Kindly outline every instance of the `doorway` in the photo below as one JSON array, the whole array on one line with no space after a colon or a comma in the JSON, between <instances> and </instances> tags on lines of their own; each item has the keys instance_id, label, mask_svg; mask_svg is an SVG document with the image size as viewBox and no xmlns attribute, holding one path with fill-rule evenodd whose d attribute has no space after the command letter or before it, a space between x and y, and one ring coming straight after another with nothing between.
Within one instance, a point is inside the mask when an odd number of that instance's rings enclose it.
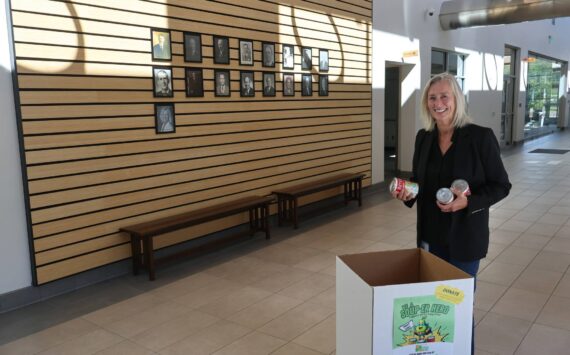
<instances>
[{"instance_id":1,"label":"doorway","mask_svg":"<svg viewBox=\"0 0 570 355\"><path fill-rule=\"evenodd\" d=\"M385 91L384 120L384 174L386 180L397 175L398 168L398 147L400 104L400 68L397 66L387 66L385 72Z\"/></svg>"}]
</instances>

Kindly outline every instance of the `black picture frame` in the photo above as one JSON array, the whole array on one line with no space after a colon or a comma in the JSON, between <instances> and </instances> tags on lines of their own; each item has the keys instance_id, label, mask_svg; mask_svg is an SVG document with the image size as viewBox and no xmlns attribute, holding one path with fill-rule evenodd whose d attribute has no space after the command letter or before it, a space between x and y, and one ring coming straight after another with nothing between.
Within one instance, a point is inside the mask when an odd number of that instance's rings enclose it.
<instances>
[{"instance_id":1,"label":"black picture frame","mask_svg":"<svg viewBox=\"0 0 570 355\"><path fill-rule=\"evenodd\" d=\"M203 80L203 68L185 68L185 81L186 85L185 89L186 93L186 97L204 97Z\"/></svg>"},{"instance_id":2,"label":"black picture frame","mask_svg":"<svg viewBox=\"0 0 570 355\"><path fill-rule=\"evenodd\" d=\"M311 70L312 68L312 48L308 47L302 47L301 52L301 69L306 70Z\"/></svg>"},{"instance_id":3,"label":"black picture frame","mask_svg":"<svg viewBox=\"0 0 570 355\"><path fill-rule=\"evenodd\" d=\"M228 37L220 36L213 36L213 44L214 64L230 64L229 47L229 41Z\"/></svg>"},{"instance_id":4,"label":"black picture frame","mask_svg":"<svg viewBox=\"0 0 570 355\"><path fill-rule=\"evenodd\" d=\"M276 95L275 77L275 73L265 72L263 74L263 96L266 97L275 97Z\"/></svg>"},{"instance_id":5,"label":"black picture frame","mask_svg":"<svg viewBox=\"0 0 570 355\"><path fill-rule=\"evenodd\" d=\"M311 96L313 95L312 84L312 75L310 74L303 74L302 77L301 88L301 92L302 96Z\"/></svg>"},{"instance_id":6,"label":"black picture frame","mask_svg":"<svg viewBox=\"0 0 570 355\"><path fill-rule=\"evenodd\" d=\"M156 134L175 133L176 129L174 103L154 103L155 117L155 130Z\"/></svg>"},{"instance_id":7,"label":"black picture frame","mask_svg":"<svg viewBox=\"0 0 570 355\"><path fill-rule=\"evenodd\" d=\"M283 76L283 86L282 90L283 96L295 96L295 81L294 74L290 73L284 73Z\"/></svg>"},{"instance_id":8,"label":"black picture frame","mask_svg":"<svg viewBox=\"0 0 570 355\"><path fill-rule=\"evenodd\" d=\"M263 42L262 45L262 66L265 67L275 67L275 43L269 42Z\"/></svg>"},{"instance_id":9,"label":"black picture frame","mask_svg":"<svg viewBox=\"0 0 570 355\"><path fill-rule=\"evenodd\" d=\"M153 66L153 95L155 98L168 97L173 97L173 90L172 69L171 67Z\"/></svg>"},{"instance_id":10,"label":"black picture frame","mask_svg":"<svg viewBox=\"0 0 570 355\"><path fill-rule=\"evenodd\" d=\"M247 40L241 39L238 41L239 45L239 61L240 65L244 65L253 66L254 60L253 45L253 41L251 40Z\"/></svg>"},{"instance_id":11,"label":"black picture frame","mask_svg":"<svg viewBox=\"0 0 570 355\"><path fill-rule=\"evenodd\" d=\"M171 44L171 32L167 29L151 28L151 48L152 60L157 61L171 61L172 57Z\"/></svg>"},{"instance_id":12,"label":"black picture frame","mask_svg":"<svg viewBox=\"0 0 570 355\"><path fill-rule=\"evenodd\" d=\"M319 49L319 71L322 72L328 72L329 70L329 54L328 50L324 49Z\"/></svg>"},{"instance_id":13,"label":"black picture frame","mask_svg":"<svg viewBox=\"0 0 570 355\"><path fill-rule=\"evenodd\" d=\"M215 94L216 97L227 97L231 96L231 89L230 82L231 84L230 70L214 70ZM222 78L225 80L222 82Z\"/></svg>"},{"instance_id":14,"label":"black picture frame","mask_svg":"<svg viewBox=\"0 0 570 355\"><path fill-rule=\"evenodd\" d=\"M201 34L192 32L184 32L183 36L184 40L183 39L184 45L184 62L191 62L202 63L202 57Z\"/></svg>"},{"instance_id":15,"label":"black picture frame","mask_svg":"<svg viewBox=\"0 0 570 355\"><path fill-rule=\"evenodd\" d=\"M294 69L294 46L292 45L283 44L282 47L282 63L283 69Z\"/></svg>"},{"instance_id":16,"label":"black picture frame","mask_svg":"<svg viewBox=\"0 0 570 355\"><path fill-rule=\"evenodd\" d=\"M318 79L319 89L319 96L329 96L329 76L327 75L319 75Z\"/></svg>"},{"instance_id":17,"label":"black picture frame","mask_svg":"<svg viewBox=\"0 0 570 355\"><path fill-rule=\"evenodd\" d=\"M240 71L240 96L243 97L254 97L255 95L255 83L254 72L252 71Z\"/></svg>"}]
</instances>

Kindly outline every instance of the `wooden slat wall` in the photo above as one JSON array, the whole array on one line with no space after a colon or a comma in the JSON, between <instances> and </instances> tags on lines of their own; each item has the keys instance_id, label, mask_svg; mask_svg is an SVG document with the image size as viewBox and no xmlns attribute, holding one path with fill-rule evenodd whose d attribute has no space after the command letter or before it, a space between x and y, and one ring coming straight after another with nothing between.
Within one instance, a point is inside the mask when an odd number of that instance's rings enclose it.
<instances>
[{"instance_id":1,"label":"wooden slat wall","mask_svg":"<svg viewBox=\"0 0 570 355\"><path fill-rule=\"evenodd\" d=\"M275 189L344 171L367 173L366 186L370 183L371 155L371 0L241 0L119 0L11 0L22 129L37 284L42 284L131 257L127 237L117 232L123 226L184 212L253 194L266 195ZM175 232L157 241L160 248L243 223L247 216L240 215ZM173 56L170 62L152 62L150 28L165 28L171 31ZM173 98L153 98L152 65L172 67L174 94ZM176 134L155 134L154 105L158 103L175 103ZM186 98L184 83L184 67L203 68L204 98ZM313 48L313 96L301 97L301 75L310 71L301 69L300 56L302 46ZM203 63L184 62L183 31L201 33ZM329 50L329 96L318 96L318 49ZM230 65L213 64L213 38L216 34L229 37ZM214 69L231 70L231 97L215 97L214 92ZM256 96L244 98L239 96L239 70L254 70ZM238 39L254 40L254 66L240 66L238 57ZM275 42L276 68L266 68L261 65L261 42ZM262 97L262 72L276 72L277 93L275 97ZM282 70L281 44L295 45L295 69ZM296 96L287 98L282 95L283 72L295 74ZM304 204L341 192L335 189L303 199Z\"/></svg>"}]
</instances>

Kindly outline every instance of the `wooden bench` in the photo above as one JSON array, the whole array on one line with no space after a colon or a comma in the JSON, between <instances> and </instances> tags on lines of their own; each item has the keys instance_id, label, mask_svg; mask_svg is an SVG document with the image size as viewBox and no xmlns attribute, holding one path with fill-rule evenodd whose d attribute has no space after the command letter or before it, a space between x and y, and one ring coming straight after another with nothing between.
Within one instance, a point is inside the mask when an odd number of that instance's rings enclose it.
<instances>
[{"instance_id":1,"label":"wooden bench","mask_svg":"<svg viewBox=\"0 0 570 355\"><path fill-rule=\"evenodd\" d=\"M360 207L362 204L362 180L365 174L353 173L342 173L333 176L310 182L278 190L272 192L277 196L278 202L278 223L280 227L284 221L292 221L295 229L298 228L298 199L299 197L326 190L339 186L344 185L344 198L345 204L352 200L357 200Z\"/></svg>"},{"instance_id":2,"label":"wooden bench","mask_svg":"<svg viewBox=\"0 0 570 355\"><path fill-rule=\"evenodd\" d=\"M175 255L158 259L154 257L153 238L156 236L177 230L204 223L243 212L249 211L249 225L251 236L257 231L264 231L266 235L266 239L270 239L269 222L268 224L269 210L269 204L274 200L274 196L252 196L189 212L146 222L122 228L119 231L130 234L132 253L133 272L136 276L140 267L146 267L149 274L149 280L155 280L155 264L165 259L169 259L181 255ZM142 243L142 255L141 252L141 241Z\"/></svg>"}]
</instances>

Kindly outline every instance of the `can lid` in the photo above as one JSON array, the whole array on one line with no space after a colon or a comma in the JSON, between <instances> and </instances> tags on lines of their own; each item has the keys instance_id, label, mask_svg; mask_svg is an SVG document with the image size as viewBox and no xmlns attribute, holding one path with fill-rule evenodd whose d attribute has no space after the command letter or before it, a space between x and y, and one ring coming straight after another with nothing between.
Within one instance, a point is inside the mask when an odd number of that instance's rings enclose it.
<instances>
[{"instance_id":1,"label":"can lid","mask_svg":"<svg viewBox=\"0 0 570 355\"><path fill-rule=\"evenodd\" d=\"M440 188L436 193L436 198L440 203L447 204L453 201L454 200L454 196L453 194L449 188Z\"/></svg>"}]
</instances>

